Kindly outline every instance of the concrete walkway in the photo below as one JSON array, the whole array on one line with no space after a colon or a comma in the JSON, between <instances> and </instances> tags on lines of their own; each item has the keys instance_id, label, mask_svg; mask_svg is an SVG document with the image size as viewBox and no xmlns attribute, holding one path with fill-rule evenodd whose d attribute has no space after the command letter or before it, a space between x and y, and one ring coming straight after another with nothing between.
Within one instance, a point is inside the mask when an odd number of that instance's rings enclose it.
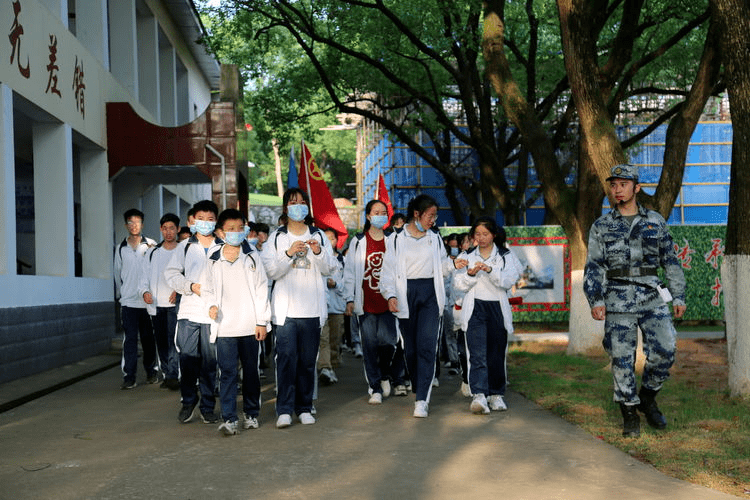
<instances>
[{"instance_id":1,"label":"concrete walkway","mask_svg":"<svg viewBox=\"0 0 750 500\"><path fill-rule=\"evenodd\" d=\"M441 376L441 386L433 391L429 419L412 418L413 396L387 399L381 406L368 406L361 361L345 354L345 365L337 371L341 382L320 389L317 424L310 426L295 425L282 431L275 428L272 381L266 380L260 428L227 439L217 433L216 426L200 423L179 424L176 417L180 407L177 394L154 385L141 385L130 391L118 390L121 379L118 355L100 356L60 370L0 386L0 405L13 408L0 413L0 498L193 499L459 499L473 497L513 499L694 499L707 500L737 498L666 476L511 392L507 398L510 411L477 417L468 411L469 401L458 393L459 377ZM69 379L81 380L15 407L20 398Z\"/></svg>"}]
</instances>

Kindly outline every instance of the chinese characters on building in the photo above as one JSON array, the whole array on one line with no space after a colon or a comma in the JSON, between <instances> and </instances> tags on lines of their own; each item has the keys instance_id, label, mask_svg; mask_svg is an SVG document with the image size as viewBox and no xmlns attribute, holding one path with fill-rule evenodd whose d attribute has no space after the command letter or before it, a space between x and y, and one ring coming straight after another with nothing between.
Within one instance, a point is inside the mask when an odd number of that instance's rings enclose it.
<instances>
[{"instance_id":1,"label":"chinese characters on building","mask_svg":"<svg viewBox=\"0 0 750 500\"><path fill-rule=\"evenodd\" d=\"M75 63L70 67L65 66L61 69L58 51L58 37L54 34L49 34L48 54L46 54L47 63L43 66L47 73L45 94L53 94L62 99L62 92L58 86L59 77L70 71L72 84L70 96L65 99L72 99L76 110L85 119L85 87L83 59L75 54ZM25 19L21 0L14 0L12 4L14 16L8 36L10 44L10 64L15 66L22 77L29 79L32 73L32 68L37 68L35 53L24 52L24 40L27 35L23 25L31 20Z\"/></svg>"},{"instance_id":2,"label":"chinese characters on building","mask_svg":"<svg viewBox=\"0 0 750 500\"><path fill-rule=\"evenodd\" d=\"M77 56L76 57L75 69L72 88L74 92L76 104L76 109L80 112L83 117L85 117L84 96L84 91L85 87L84 80L83 61L79 62Z\"/></svg>"},{"instance_id":3,"label":"chinese characters on building","mask_svg":"<svg viewBox=\"0 0 750 500\"><path fill-rule=\"evenodd\" d=\"M29 56L26 54L26 66L23 68L21 61L21 44L22 40L21 38L24 33L24 29L18 19L22 9L20 0L16 0L13 4L14 20L11 27L9 38L12 48L10 59L10 63L13 64L15 58L17 62L17 66L19 71L23 77L28 79L30 76Z\"/></svg>"},{"instance_id":4,"label":"chinese characters on building","mask_svg":"<svg viewBox=\"0 0 750 500\"><path fill-rule=\"evenodd\" d=\"M62 98L60 91L57 87L59 66L56 64L57 56L56 58L57 50L57 39L55 35L50 35L49 56L49 63L46 68L48 72L48 81L45 93L52 92Z\"/></svg>"}]
</instances>

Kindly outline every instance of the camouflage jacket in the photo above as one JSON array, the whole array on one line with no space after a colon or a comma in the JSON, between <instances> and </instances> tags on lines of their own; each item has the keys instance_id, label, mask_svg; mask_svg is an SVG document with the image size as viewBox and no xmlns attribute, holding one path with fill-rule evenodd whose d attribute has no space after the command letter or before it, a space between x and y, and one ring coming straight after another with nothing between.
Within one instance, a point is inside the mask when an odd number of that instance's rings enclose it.
<instances>
[{"instance_id":1,"label":"camouflage jacket","mask_svg":"<svg viewBox=\"0 0 750 500\"><path fill-rule=\"evenodd\" d=\"M673 305L685 305L685 278L665 221L659 213L638 205L638 211L631 225L616 209L602 216L592 225L589 236L588 255L584 278L584 292L591 307L604 306L608 312L643 312L665 304L658 292L657 286L663 286L655 271L659 268L664 268L669 290L673 298Z\"/></svg>"}]
</instances>

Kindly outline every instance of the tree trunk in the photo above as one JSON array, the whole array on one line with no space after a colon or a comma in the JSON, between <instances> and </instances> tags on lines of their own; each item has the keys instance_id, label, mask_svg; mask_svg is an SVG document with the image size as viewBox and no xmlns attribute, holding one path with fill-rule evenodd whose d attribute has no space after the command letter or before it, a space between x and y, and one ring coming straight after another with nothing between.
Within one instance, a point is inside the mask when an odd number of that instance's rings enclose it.
<instances>
[{"instance_id":1,"label":"tree trunk","mask_svg":"<svg viewBox=\"0 0 750 500\"><path fill-rule=\"evenodd\" d=\"M569 236L572 260L569 341L567 350L568 354L583 353L604 353L603 347L601 343L603 336L603 322L592 319L590 307L583 291L583 278L587 254L588 232L594 221L601 215L602 203L604 198L599 177L594 170L586 142L581 141L579 152L577 188L578 196L576 203L576 216L580 223L581 229L574 235Z\"/></svg>"},{"instance_id":2,"label":"tree trunk","mask_svg":"<svg viewBox=\"0 0 750 500\"><path fill-rule=\"evenodd\" d=\"M589 228L601 211L602 192L606 191L606 182L611 166L625 162L625 157L608 112L600 84L596 53L596 46L589 20L593 14L585 8L591 3L581 0L558 0L565 65L580 122L581 137L579 159L579 193L576 217L578 228L573 234L578 241L571 241L573 276L581 281L572 285L581 288ZM600 348L600 341L603 334L601 325L591 319L590 310L581 290L576 290L571 302L571 320L569 335L568 353L581 353Z\"/></svg>"},{"instance_id":3,"label":"tree trunk","mask_svg":"<svg viewBox=\"0 0 750 500\"><path fill-rule=\"evenodd\" d=\"M747 306L750 296L750 232L745 228L750 215L750 67L747 63L750 49L750 7L741 0L711 0L712 15L716 17L717 28L721 39L721 48L732 118L733 132L732 158L725 254L722 266L722 277L727 335L730 393L736 396L750 397L750 331L746 328L750 320L750 311Z\"/></svg>"},{"instance_id":4,"label":"tree trunk","mask_svg":"<svg viewBox=\"0 0 750 500\"><path fill-rule=\"evenodd\" d=\"M279 146L277 139L273 138L272 141L272 145L274 154L275 162L275 172L277 187L278 196L282 197L284 193L284 187L282 179L281 170L281 162Z\"/></svg>"}]
</instances>

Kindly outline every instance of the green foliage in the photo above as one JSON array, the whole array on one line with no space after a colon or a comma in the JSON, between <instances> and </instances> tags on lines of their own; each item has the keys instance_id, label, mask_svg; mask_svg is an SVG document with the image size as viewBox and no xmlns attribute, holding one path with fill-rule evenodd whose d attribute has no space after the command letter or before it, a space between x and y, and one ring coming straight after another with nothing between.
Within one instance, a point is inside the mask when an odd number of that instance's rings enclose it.
<instances>
[{"instance_id":1,"label":"green foliage","mask_svg":"<svg viewBox=\"0 0 750 500\"><path fill-rule=\"evenodd\" d=\"M403 142L443 175L447 184L469 202L454 206L463 221L467 211L492 212L498 204L508 218L520 212L524 187L514 183L508 166L518 160L520 137L496 132L509 126L500 102L490 89L481 52L482 32L481 3L468 0L420 0L405 2L394 0L232 0L215 9L205 9L203 19L211 35L208 44L223 60L239 64L246 79L246 111L267 157L270 138L277 138L285 155L301 135L318 151L318 162L343 167L345 160L320 147L312 116L327 116L328 124L335 123L334 113L358 114L376 122L391 139ZM706 23L689 24L706 10L707 0L647 1L634 24L623 17L623 5L633 5L613 0L601 3L596 13L581 28L594 32L602 69L615 57L628 56L623 64L615 64L604 77L614 121L648 121L658 118L683 96L692 83L705 39ZM551 0L504 3L504 35L512 74L536 116L532 117L542 123L554 149L570 152L568 163L559 172L563 177L574 164L579 137L574 133L575 115L563 115L570 102L561 44L557 4ZM474 150L482 166L479 181L467 175L451 152L448 131ZM644 100L618 118L622 101L667 95L657 102ZM631 52L618 43L626 29L633 41ZM435 147L426 148L413 137L421 130ZM337 170L332 177L338 180L341 172ZM601 129L611 131L611 122Z\"/></svg>"},{"instance_id":2,"label":"green foliage","mask_svg":"<svg viewBox=\"0 0 750 500\"><path fill-rule=\"evenodd\" d=\"M272 144L273 139L279 142L284 188L287 179L290 154L293 144L299 168L300 142L304 139L323 172L333 197L353 198L356 190L350 185L355 179L353 168L356 156L356 136L354 131L319 131L323 127L338 123L335 112L326 94L315 83L318 79L310 64L305 64L304 53L285 30L264 30L259 18L228 3L219 8L210 8L205 4L201 6L202 19L210 35L206 43L222 62L237 64L243 77L245 91L243 100L245 123L252 125L252 130L238 134L238 158L254 163L257 167L250 170L248 182L251 192L277 194L274 154Z\"/></svg>"}]
</instances>

